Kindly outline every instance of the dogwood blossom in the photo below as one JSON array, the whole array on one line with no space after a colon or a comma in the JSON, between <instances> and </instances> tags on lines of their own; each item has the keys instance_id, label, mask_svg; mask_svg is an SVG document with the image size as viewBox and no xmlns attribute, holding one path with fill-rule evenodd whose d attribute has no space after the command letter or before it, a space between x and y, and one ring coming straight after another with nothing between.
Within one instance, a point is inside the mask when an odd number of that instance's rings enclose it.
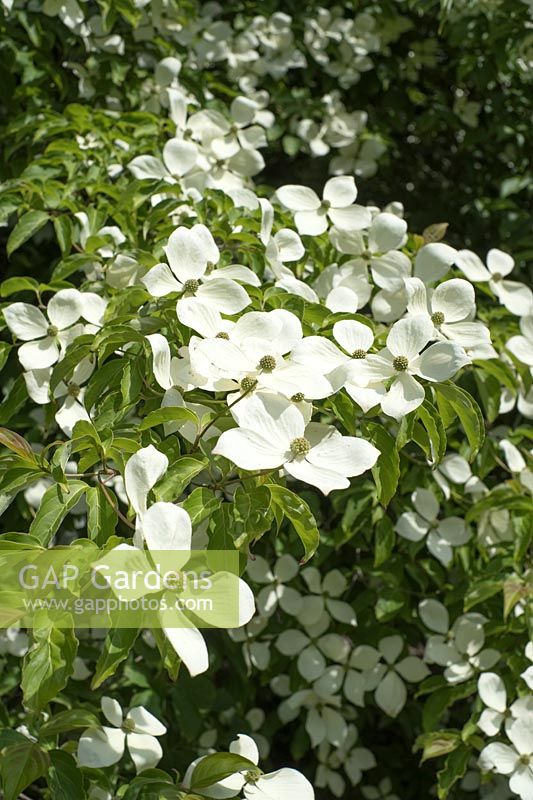
<instances>
[{"instance_id":1,"label":"dogwood blossom","mask_svg":"<svg viewBox=\"0 0 533 800\"><path fill-rule=\"evenodd\" d=\"M164 753L156 737L166 734L166 727L154 716L142 706L133 707L125 716L118 700L105 696L101 700L102 713L112 727L89 728L84 731L79 741L77 753L78 764L94 768L106 767L116 763L122 758L126 746L135 765L137 772L154 767L159 761Z\"/></svg>"},{"instance_id":2,"label":"dogwood blossom","mask_svg":"<svg viewBox=\"0 0 533 800\"><path fill-rule=\"evenodd\" d=\"M463 545L471 538L471 534L464 520L456 516L439 520L439 504L434 493L430 490L419 488L413 492L411 499L416 511L404 512L398 519L395 526L396 532L405 539L415 542L421 541L425 536L427 546L431 553L443 564L450 564L453 558L453 547Z\"/></svg>"},{"instance_id":3,"label":"dogwood blossom","mask_svg":"<svg viewBox=\"0 0 533 800\"><path fill-rule=\"evenodd\" d=\"M438 342L424 349L433 337L434 324L424 315L416 315L400 320L393 325L387 337L386 347L377 354L368 356L361 364L359 376L352 374L352 380L364 388L368 386L386 382L390 384L381 402L381 407L384 413L398 420L421 405L425 396L424 388L414 376L433 382L448 380L463 366L470 361L463 349L457 344L450 342Z\"/></svg>"},{"instance_id":4,"label":"dogwood blossom","mask_svg":"<svg viewBox=\"0 0 533 800\"><path fill-rule=\"evenodd\" d=\"M514 260L510 255L494 247L488 252L485 266L476 254L468 250L462 250L458 252L456 260L457 265L471 282L488 282L489 287L499 300L510 312L519 316L531 315L533 308L533 291L523 283L504 279L514 270Z\"/></svg>"},{"instance_id":5,"label":"dogwood blossom","mask_svg":"<svg viewBox=\"0 0 533 800\"><path fill-rule=\"evenodd\" d=\"M357 197L357 189L353 177L345 176L338 176L328 180L324 186L322 201L313 190L305 186L289 185L281 187L277 190L277 197L284 206L294 212L294 220L299 233L309 235L319 235L328 229L328 218L335 225L342 229L355 230L366 227L370 220L370 213L365 207L354 204Z\"/></svg>"},{"instance_id":6,"label":"dogwood blossom","mask_svg":"<svg viewBox=\"0 0 533 800\"><path fill-rule=\"evenodd\" d=\"M261 398L252 398L239 418L239 427L223 433L212 452L224 456L241 468L249 470L282 468L293 477L316 486L326 495L334 489L349 486L348 477L361 474L374 465L380 452L367 441L354 437L344 437L333 427L311 422L307 425L300 411L284 398L266 395Z\"/></svg>"}]
</instances>

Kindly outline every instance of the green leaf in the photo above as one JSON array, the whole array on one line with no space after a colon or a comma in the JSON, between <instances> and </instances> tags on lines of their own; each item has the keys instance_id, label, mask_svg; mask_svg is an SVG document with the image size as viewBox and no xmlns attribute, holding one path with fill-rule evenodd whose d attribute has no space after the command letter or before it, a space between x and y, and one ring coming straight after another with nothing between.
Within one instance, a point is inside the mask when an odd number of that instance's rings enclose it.
<instances>
[{"instance_id":1,"label":"green leaf","mask_svg":"<svg viewBox=\"0 0 533 800\"><path fill-rule=\"evenodd\" d=\"M49 755L35 743L28 740L19 744L15 744L4 749L1 754L1 771L4 800L16 800L24 790L36 780L46 775L49 765Z\"/></svg>"},{"instance_id":2,"label":"green leaf","mask_svg":"<svg viewBox=\"0 0 533 800\"><path fill-rule=\"evenodd\" d=\"M384 517L375 525L375 541L374 566L378 567L387 561L391 557L396 537L394 531L392 523L388 517Z\"/></svg>"},{"instance_id":3,"label":"green leaf","mask_svg":"<svg viewBox=\"0 0 533 800\"><path fill-rule=\"evenodd\" d=\"M196 487L181 504L182 508L189 514L193 528L200 524L204 519L211 516L214 512L221 504L221 500L210 490L204 487Z\"/></svg>"},{"instance_id":4,"label":"green leaf","mask_svg":"<svg viewBox=\"0 0 533 800\"><path fill-rule=\"evenodd\" d=\"M92 679L91 686L93 690L98 688L106 679L115 673L117 668L128 656L137 638L139 631L133 628L123 629L111 629L107 636L95 667L94 675Z\"/></svg>"},{"instance_id":5,"label":"green leaf","mask_svg":"<svg viewBox=\"0 0 533 800\"><path fill-rule=\"evenodd\" d=\"M447 438L445 429L437 410L429 401L425 400L423 404L417 410L418 416L427 433L431 449L431 456L434 464L439 464L442 460L446 452Z\"/></svg>"},{"instance_id":6,"label":"green leaf","mask_svg":"<svg viewBox=\"0 0 533 800\"><path fill-rule=\"evenodd\" d=\"M18 493L44 475L45 473L40 470L35 470L30 467L24 466L6 470L0 478L0 516L7 509Z\"/></svg>"},{"instance_id":7,"label":"green leaf","mask_svg":"<svg viewBox=\"0 0 533 800\"><path fill-rule=\"evenodd\" d=\"M68 481L68 491L56 484L50 487L44 494L37 512L28 531L44 545L48 545L59 528L66 515L79 501L89 487L85 482L74 479Z\"/></svg>"},{"instance_id":8,"label":"green leaf","mask_svg":"<svg viewBox=\"0 0 533 800\"><path fill-rule=\"evenodd\" d=\"M21 686L23 693L24 704L31 712L39 712L65 687L74 668L74 659L76 655L78 643L74 631L68 628L60 628L52 625L34 630L35 645L26 655L23 662Z\"/></svg>"},{"instance_id":9,"label":"green leaf","mask_svg":"<svg viewBox=\"0 0 533 800\"><path fill-rule=\"evenodd\" d=\"M81 728L98 727L100 723L99 719L93 712L83 709L73 709L60 712L49 719L42 725L39 731L39 737L55 736L61 733Z\"/></svg>"},{"instance_id":10,"label":"green leaf","mask_svg":"<svg viewBox=\"0 0 533 800\"><path fill-rule=\"evenodd\" d=\"M421 764L430 759L439 757L447 754L453 751L461 744L460 732L443 730L420 735L415 742L415 749L419 749L423 748L423 754L421 760Z\"/></svg>"},{"instance_id":11,"label":"green leaf","mask_svg":"<svg viewBox=\"0 0 533 800\"><path fill-rule=\"evenodd\" d=\"M251 772L257 775L261 774L261 770L251 761L235 753L225 753L219 752L207 756L200 761L196 766L191 777L191 789L195 791L199 791L208 787L238 772L243 771Z\"/></svg>"},{"instance_id":12,"label":"green leaf","mask_svg":"<svg viewBox=\"0 0 533 800\"><path fill-rule=\"evenodd\" d=\"M50 759L50 768L47 777L51 800L85 800L87 796L84 787L82 773L78 767L75 760L72 755L62 750L54 750L49 753Z\"/></svg>"},{"instance_id":13,"label":"green leaf","mask_svg":"<svg viewBox=\"0 0 533 800\"><path fill-rule=\"evenodd\" d=\"M3 369L8 359L10 353L13 348L12 346L6 342L0 342L0 371Z\"/></svg>"},{"instance_id":14,"label":"green leaf","mask_svg":"<svg viewBox=\"0 0 533 800\"><path fill-rule=\"evenodd\" d=\"M72 245L72 223L67 215L62 215L54 218L53 223L57 239L62 255L69 255Z\"/></svg>"},{"instance_id":15,"label":"green leaf","mask_svg":"<svg viewBox=\"0 0 533 800\"><path fill-rule=\"evenodd\" d=\"M395 439L388 433L382 425L377 423L367 422L363 427L373 445L379 449L381 454L372 470L379 498L381 504L386 507L396 492L400 474L400 461Z\"/></svg>"},{"instance_id":16,"label":"green leaf","mask_svg":"<svg viewBox=\"0 0 533 800\"><path fill-rule=\"evenodd\" d=\"M476 401L464 390L452 383L439 384L434 387L440 412L445 418L449 419L450 415L449 411L446 407L447 404L459 418L470 445L470 460L474 459L484 441L485 433L485 426L482 414Z\"/></svg>"},{"instance_id":17,"label":"green leaf","mask_svg":"<svg viewBox=\"0 0 533 800\"><path fill-rule=\"evenodd\" d=\"M49 216L45 211L29 211L21 217L9 236L6 249L8 257L17 249L29 239L48 222Z\"/></svg>"},{"instance_id":18,"label":"green leaf","mask_svg":"<svg viewBox=\"0 0 533 800\"><path fill-rule=\"evenodd\" d=\"M158 501L176 501L195 476L208 466L207 458L201 457L185 456L178 459L171 464L165 475L154 488L154 492L155 496Z\"/></svg>"},{"instance_id":19,"label":"green leaf","mask_svg":"<svg viewBox=\"0 0 533 800\"><path fill-rule=\"evenodd\" d=\"M285 487L275 484L266 484L270 492L273 504L289 519L304 547L304 555L301 563L307 562L317 550L320 542L320 536L315 518L306 502L300 497Z\"/></svg>"},{"instance_id":20,"label":"green leaf","mask_svg":"<svg viewBox=\"0 0 533 800\"><path fill-rule=\"evenodd\" d=\"M117 513L105 496L104 492L100 486L89 487L86 493L87 513L87 532L89 537L95 541L99 546L103 546L109 537L114 533L118 519ZM108 493L113 500L114 497L113 492L108 488ZM115 508L118 504L119 503L115 503Z\"/></svg>"},{"instance_id":21,"label":"green leaf","mask_svg":"<svg viewBox=\"0 0 533 800\"><path fill-rule=\"evenodd\" d=\"M8 395L4 398L0 407L0 425L6 425L11 419L22 407L26 403L28 396L25 381L23 375L19 375L13 383L9 391Z\"/></svg>"},{"instance_id":22,"label":"green leaf","mask_svg":"<svg viewBox=\"0 0 533 800\"><path fill-rule=\"evenodd\" d=\"M189 421L198 426L199 422L197 415L189 409L180 407L164 407L151 412L144 418L137 429L142 431L163 424L173 422L185 422Z\"/></svg>"},{"instance_id":23,"label":"green leaf","mask_svg":"<svg viewBox=\"0 0 533 800\"><path fill-rule=\"evenodd\" d=\"M15 293L23 291L30 291L35 292L38 288L39 284L35 279L23 276L8 278L0 284L0 297L8 297Z\"/></svg>"},{"instance_id":24,"label":"green leaf","mask_svg":"<svg viewBox=\"0 0 533 800\"><path fill-rule=\"evenodd\" d=\"M453 786L458 780L464 776L470 759L472 755L472 750L464 744L459 744L461 745L447 756L445 763L444 768L438 772L438 796L439 800L445 800Z\"/></svg>"}]
</instances>

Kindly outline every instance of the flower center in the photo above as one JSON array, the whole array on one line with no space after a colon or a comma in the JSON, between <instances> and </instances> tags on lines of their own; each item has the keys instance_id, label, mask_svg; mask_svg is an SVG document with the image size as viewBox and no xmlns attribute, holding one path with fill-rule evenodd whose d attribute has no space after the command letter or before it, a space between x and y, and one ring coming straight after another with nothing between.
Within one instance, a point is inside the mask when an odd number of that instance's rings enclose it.
<instances>
[{"instance_id":1,"label":"flower center","mask_svg":"<svg viewBox=\"0 0 533 800\"><path fill-rule=\"evenodd\" d=\"M276 365L276 359L271 355L265 355L260 359L259 364L259 368L266 372L271 372L275 369Z\"/></svg>"},{"instance_id":2,"label":"flower center","mask_svg":"<svg viewBox=\"0 0 533 800\"><path fill-rule=\"evenodd\" d=\"M407 370L409 364L408 359L404 356L396 356L393 361L393 368L397 371L402 372Z\"/></svg>"},{"instance_id":3,"label":"flower center","mask_svg":"<svg viewBox=\"0 0 533 800\"><path fill-rule=\"evenodd\" d=\"M531 763L531 756L526 754L522 754L524 755L521 755L519 761L523 764L527 766Z\"/></svg>"},{"instance_id":4,"label":"flower center","mask_svg":"<svg viewBox=\"0 0 533 800\"><path fill-rule=\"evenodd\" d=\"M206 274L210 274L213 271L214 267L215 266L213 262L208 261L206 265Z\"/></svg>"},{"instance_id":5,"label":"flower center","mask_svg":"<svg viewBox=\"0 0 533 800\"><path fill-rule=\"evenodd\" d=\"M240 383L240 388L242 392L248 392L252 390L257 384L257 380L250 376L245 376Z\"/></svg>"},{"instance_id":6,"label":"flower center","mask_svg":"<svg viewBox=\"0 0 533 800\"><path fill-rule=\"evenodd\" d=\"M229 334L226 332L222 331L218 333L217 333L215 338L223 339L225 340L229 340Z\"/></svg>"},{"instance_id":7,"label":"flower center","mask_svg":"<svg viewBox=\"0 0 533 800\"><path fill-rule=\"evenodd\" d=\"M445 320L445 317L443 313L439 311L435 312L431 315L431 320L436 327L437 327L443 324Z\"/></svg>"},{"instance_id":8,"label":"flower center","mask_svg":"<svg viewBox=\"0 0 533 800\"><path fill-rule=\"evenodd\" d=\"M371 261L372 257L372 253L368 250L366 250L361 253L361 257L362 259L367 261Z\"/></svg>"},{"instance_id":9,"label":"flower center","mask_svg":"<svg viewBox=\"0 0 533 800\"><path fill-rule=\"evenodd\" d=\"M59 329L54 325L50 325L47 330L47 334L52 337L57 336Z\"/></svg>"},{"instance_id":10,"label":"flower center","mask_svg":"<svg viewBox=\"0 0 533 800\"><path fill-rule=\"evenodd\" d=\"M311 448L310 442L304 437L299 437L291 441L290 448L292 453L295 457L302 456L306 456L309 452Z\"/></svg>"},{"instance_id":11,"label":"flower center","mask_svg":"<svg viewBox=\"0 0 533 800\"><path fill-rule=\"evenodd\" d=\"M352 358L357 359L365 359L367 354L365 350L361 349L356 349L352 354Z\"/></svg>"},{"instance_id":12,"label":"flower center","mask_svg":"<svg viewBox=\"0 0 533 800\"><path fill-rule=\"evenodd\" d=\"M303 401L305 398L304 399L304 394L301 392L297 392L290 398L292 402L298 403Z\"/></svg>"},{"instance_id":13,"label":"flower center","mask_svg":"<svg viewBox=\"0 0 533 800\"><path fill-rule=\"evenodd\" d=\"M195 279L189 279L185 281L183 288L184 292L194 294L198 290L200 286L200 282Z\"/></svg>"},{"instance_id":14,"label":"flower center","mask_svg":"<svg viewBox=\"0 0 533 800\"><path fill-rule=\"evenodd\" d=\"M322 209L327 212L330 208L331 206L331 202L327 200L323 200L321 206L322 204Z\"/></svg>"},{"instance_id":15,"label":"flower center","mask_svg":"<svg viewBox=\"0 0 533 800\"><path fill-rule=\"evenodd\" d=\"M81 390L79 386L80 385L78 385L74 383L69 383L67 393L72 397L77 398L79 395Z\"/></svg>"},{"instance_id":16,"label":"flower center","mask_svg":"<svg viewBox=\"0 0 533 800\"><path fill-rule=\"evenodd\" d=\"M129 719L125 719L122 724L122 731L127 734L129 733L133 733L135 730L135 724L133 720Z\"/></svg>"},{"instance_id":17,"label":"flower center","mask_svg":"<svg viewBox=\"0 0 533 800\"><path fill-rule=\"evenodd\" d=\"M495 273L492 275L492 279L494 282L498 282L501 281L503 276L502 277L501 273Z\"/></svg>"}]
</instances>

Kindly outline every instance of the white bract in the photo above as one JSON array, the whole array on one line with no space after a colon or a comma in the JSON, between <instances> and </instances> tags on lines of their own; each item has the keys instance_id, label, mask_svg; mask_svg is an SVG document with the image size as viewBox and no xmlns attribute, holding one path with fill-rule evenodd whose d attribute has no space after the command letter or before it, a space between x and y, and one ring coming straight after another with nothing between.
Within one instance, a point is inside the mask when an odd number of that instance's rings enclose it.
<instances>
[{"instance_id":1,"label":"white bract","mask_svg":"<svg viewBox=\"0 0 533 800\"><path fill-rule=\"evenodd\" d=\"M445 381L450 378L463 366L470 362L462 347L453 342L438 342L424 349L433 337L434 325L425 315L416 315L400 320L393 325L387 337L386 347L375 355L369 355L362 363L357 375L352 373L352 381L364 388L381 384L388 386L385 397L381 401L381 407L384 413L398 420L421 405L425 397L424 386L415 378L422 378L431 382Z\"/></svg>"},{"instance_id":2,"label":"white bract","mask_svg":"<svg viewBox=\"0 0 533 800\"><path fill-rule=\"evenodd\" d=\"M357 189L353 177L340 176L329 179L324 186L322 201L313 190L305 186L291 185L283 186L277 190L277 197L284 206L294 212L294 220L299 233L316 236L327 230L329 220L341 229L356 230L366 227L370 220L370 212L364 207L355 204Z\"/></svg>"},{"instance_id":3,"label":"white bract","mask_svg":"<svg viewBox=\"0 0 533 800\"><path fill-rule=\"evenodd\" d=\"M77 754L78 762L82 767L101 768L115 764L122 758L126 745L138 772L155 767L164 753L157 738L166 733L166 727L154 716L142 706L132 708L125 717L120 704L114 699L104 696L101 701L102 712L112 727L90 728L84 731L79 741Z\"/></svg>"},{"instance_id":4,"label":"white bract","mask_svg":"<svg viewBox=\"0 0 533 800\"><path fill-rule=\"evenodd\" d=\"M409 541L418 542L426 537L426 543L429 550L444 566L450 564L453 558L453 547L460 546L469 541L471 537L471 533L463 519L455 516L439 520L438 516L440 511L439 504L435 495L431 490L419 488L413 492L411 499L416 511L404 512L396 522L395 529L398 534Z\"/></svg>"},{"instance_id":5,"label":"white bract","mask_svg":"<svg viewBox=\"0 0 533 800\"><path fill-rule=\"evenodd\" d=\"M485 771L494 771L499 774L509 776L509 788L523 800L530 800L533 796L533 714L529 714L528 718L512 719L505 724L505 732L511 744L495 742L489 744L481 752L479 758L479 767Z\"/></svg>"},{"instance_id":6,"label":"white bract","mask_svg":"<svg viewBox=\"0 0 533 800\"><path fill-rule=\"evenodd\" d=\"M183 299L189 298L227 314L235 314L241 311L251 302L245 290L222 270L213 270L220 257L220 253L209 230L204 225L198 224L191 228L179 227L172 233L164 249L168 260L168 265L161 263L153 267L141 280L153 297L163 297L170 293L180 293ZM179 317L180 301L178 299L177 312Z\"/></svg>"},{"instance_id":7,"label":"white bract","mask_svg":"<svg viewBox=\"0 0 533 800\"><path fill-rule=\"evenodd\" d=\"M223 455L242 469L253 470L284 468L292 477L318 487L324 494L349 485L348 477L359 475L374 466L380 452L367 441L356 437L343 437L334 427L311 422L307 425L300 411L289 401L274 395L270 397L265 395L261 398L251 398L239 416L239 427L223 433L213 451L216 455Z\"/></svg>"},{"instance_id":8,"label":"white bract","mask_svg":"<svg viewBox=\"0 0 533 800\"><path fill-rule=\"evenodd\" d=\"M476 254L468 250L462 250L458 252L455 263L469 280L476 283L487 282L491 290L499 300L510 312L519 316L531 315L533 311L533 293L529 287L522 283L504 279L514 270L514 260L510 255L498 249L494 248L488 252L485 266Z\"/></svg>"}]
</instances>

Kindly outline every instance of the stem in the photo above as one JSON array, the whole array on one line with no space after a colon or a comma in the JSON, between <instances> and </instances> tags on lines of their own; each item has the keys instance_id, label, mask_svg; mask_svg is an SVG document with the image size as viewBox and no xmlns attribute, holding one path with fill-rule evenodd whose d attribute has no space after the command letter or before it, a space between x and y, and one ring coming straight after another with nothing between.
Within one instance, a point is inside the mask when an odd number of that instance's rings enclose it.
<instances>
[{"instance_id":1,"label":"stem","mask_svg":"<svg viewBox=\"0 0 533 800\"><path fill-rule=\"evenodd\" d=\"M192 447L192 451L196 450L198 446L200 440L211 427L221 418L226 415L226 411L230 409L234 406L250 393L256 387L254 386L241 394L238 398L228 405L226 409L218 414L202 429L198 433Z\"/></svg>"},{"instance_id":2,"label":"stem","mask_svg":"<svg viewBox=\"0 0 533 800\"><path fill-rule=\"evenodd\" d=\"M109 493L107 488L103 482L99 473L98 475L98 481L106 499L109 503L119 518L131 529L135 531L136 529L134 525L122 514L118 507L114 503Z\"/></svg>"}]
</instances>

